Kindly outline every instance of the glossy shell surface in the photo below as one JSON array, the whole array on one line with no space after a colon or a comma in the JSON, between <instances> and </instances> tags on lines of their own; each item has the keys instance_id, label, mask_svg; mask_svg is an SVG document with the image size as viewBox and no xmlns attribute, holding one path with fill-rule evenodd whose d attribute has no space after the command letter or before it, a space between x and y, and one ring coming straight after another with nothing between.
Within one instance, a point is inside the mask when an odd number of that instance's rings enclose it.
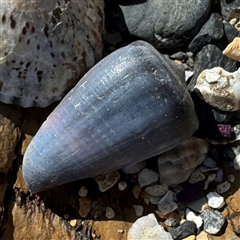
<instances>
[{"instance_id":1,"label":"glossy shell surface","mask_svg":"<svg viewBox=\"0 0 240 240\"><path fill-rule=\"evenodd\" d=\"M125 165L143 160L161 153L177 145L185 139L192 135L198 126L198 122L191 97L181 79L182 71L168 59L161 55L148 43L141 41L137 41L114 52L94 66L64 98L43 124L29 145L24 156L23 165L23 175L26 183L32 192L36 192L79 179L94 176L120 168Z\"/></svg>"},{"instance_id":2,"label":"glossy shell surface","mask_svg":"<svg viewBox=\"0 0 240 240\"><path fill-rule=\"evenodd\" d=\"M18 104L24 107L31 107L33 106L44 107L55 101L60 100L95 63L101 58L102 48L102 37L104 17L103 10L104 4L103 0L80 0L76 1L64 0L5 0L0 2L0 16L1 20L0 31L1 40L0 45L0 101L9 104Z\"/></svg>"}]
</instances>

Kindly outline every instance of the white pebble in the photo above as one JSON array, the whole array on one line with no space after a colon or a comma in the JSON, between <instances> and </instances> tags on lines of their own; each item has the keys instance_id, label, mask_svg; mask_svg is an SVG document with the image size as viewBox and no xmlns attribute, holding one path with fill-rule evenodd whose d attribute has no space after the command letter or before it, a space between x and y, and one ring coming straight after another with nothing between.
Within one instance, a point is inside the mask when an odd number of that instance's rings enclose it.
<instances>
[{"instance_id":1,"label":"white pebble","mask_svg":"<svg viewBox=\"0 0 240 240\"><path fill-rule=\"evenodd\" d=\"M199 228L202 226L203 222L203 221L202 217L198 216L196 216L196 214L190 210L188 208L186 211L186 218L189 222L190 221L196 222L195 223L198 229Z\"/></svg>"},{"instance_id":2,"label":"white pebble","mask_svg":"<svg viewBox=\"0 0 240 240\"><path fill-rule=\"evenodd\" d=\"M159 174L156 172L150 169L146 168L144 168L140 173L139 171L138 178L138 182L141 187L146 186L157 181L159 177Z\"/></svg>"},{"instance_id":3,"label":"white pebble","mask_svg":"<svg viewBox=\"0 0 240 240\"><path fill-rule=\"evenodd\" d=\"M109 219L111 219L115 217L115 213L113 209L111 207L107 206L105 212L105 216Z\"/></svg>"},{"instance_id":4,"label":"white pebble","mask_svg":"<svg viewBox=\"0 0 240 240\"><path fill-rule=\"evenodd\" d=\"M224 182L219 184L218 184L216 188L218 193L221 194L228 191L231 186L231 184L227 181Z\"/></svg>"},{"instance_id":5,"label":"white pebble","mask_svg":"<svg viewBox=\"0 0 240 240\"><path fill-rule=\"evenodd\" d=\"M142 217L143 211L143 206L141 205L133 205L135 212L136 216L140 217L141 215Z\"/></svg>"},{"instance_id":6,"label":"white pebble","mask_svg":"<svg viewBox=\"0 0 240 240\"><path fill-rule=\"evenodd\" d=\"M78 192L78 195L81 197L86 197L88 193L88 191L86 187L85 186L81 186L81 187Z\"/></svg>"},{"instance_id":7,"label":"white pebble","mask_svg":"<svg viewBox=\"0 0 240 240\"><path fill-rule=\"evenodd\" d=\"M225 202L224 203L224 198L216 192L209 192L206 196L208 199L208 205L213 208L215 209L219 209L224 206Z\"/></svg>"},{"instance_id":8,"label":"white pebble","mask_svg":"<svg viewBox=\"0 0 240 240\"><path fill-rule=\"evenodd\" d=\"M118 183L118 189L121 191L125 190L127 186L127 183L123 181L122 181Z\"/></svg>"},{"instance_id":9,"label":"white pebble","mask_svg":"<svg viewBox=\"0 0 240 240\"><path fill-rule=\"evenodd\" d=\"M155 216L152 213L148 215L140 218L135 221L128 231L127 240L173 240L169 232L166 232L163 227L159 224Z\"/></svg>"}]
</instances>

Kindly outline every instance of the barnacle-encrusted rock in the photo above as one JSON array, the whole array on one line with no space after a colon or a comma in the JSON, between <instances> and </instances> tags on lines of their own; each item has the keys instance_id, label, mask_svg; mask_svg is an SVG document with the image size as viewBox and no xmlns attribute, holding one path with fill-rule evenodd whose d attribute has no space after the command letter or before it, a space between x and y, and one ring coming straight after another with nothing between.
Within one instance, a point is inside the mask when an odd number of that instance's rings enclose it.
<instances>
[{"instance_id":1,"label":"barnacle-encrusted rock","mask_svg":"<svg viewBox=\"0 0 240 240\"><path fill-rule=\"evenodd\" d=\"M231 43L224 49L223 54L229 57L230 58L231 58L240 62L240 37L235 37Z\"/></svg>"},{"instance_id":2,"label":"barnacle-encrusted rock","mask_svg":"<svg viewBox=\"0 0 240 240\"><path fill-rule=\"evenodd\" d=\"M77 1L63 0L30 0L26 1L22 0L9 0L0 2L0 16L1 20L0 31L1 40L0 45L0 101L7 103L14 103L26 107L37 106L44 107L55 101L60 100L76 83L83 74L98 61L101 56L102 46L102 41L101 37L103 30L103 0L81 0Z\"/></svg>"},{"instance_id":3,"label":"barnacle-encrusted rock","mask_svg":"<svg viewBox=\"0 0 240 240\"><path fill-rule=\"evenodd\" d=\"M204 99L204 101L217 108L224 111L235 111L240 109L240 83L239 85L240 77L240 69L232 73L226 71L220 67L216 67L214 68L205 70L198 76L196 84L194 90L200 97Z\"/></svg>"}]
</instances>

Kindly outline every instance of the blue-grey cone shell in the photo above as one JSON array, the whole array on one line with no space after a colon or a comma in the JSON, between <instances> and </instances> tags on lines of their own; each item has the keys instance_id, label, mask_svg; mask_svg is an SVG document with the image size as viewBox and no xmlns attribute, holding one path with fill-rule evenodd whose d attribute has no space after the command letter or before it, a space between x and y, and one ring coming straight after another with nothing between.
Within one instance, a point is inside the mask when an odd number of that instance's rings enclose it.
<instances>
[{"instance_id":1,"label":"blue-grey cone shell","mask_svg":"<svg viewBox=\"0 0 240 240\"><path fill-rule=\"evenodd\" d=\"M23 165L23 176L30 191L34 193L72 181L100 174L120 168L125 165L143 160L159 154L174 147L194 133L198 126L198 122L191 97L182 81L182 71L169 60L163 56L149 44L143 41L137 41L112 53L92 68L64 98L42 125L28 147L24 156Z\"/></svg>"}]
</instances>

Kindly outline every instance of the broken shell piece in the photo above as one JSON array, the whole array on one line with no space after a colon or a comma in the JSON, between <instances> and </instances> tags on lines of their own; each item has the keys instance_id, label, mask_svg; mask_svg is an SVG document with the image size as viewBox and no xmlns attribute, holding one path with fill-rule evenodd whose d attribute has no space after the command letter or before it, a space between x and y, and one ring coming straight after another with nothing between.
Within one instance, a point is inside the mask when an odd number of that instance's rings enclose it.
<instances>
[{"instance_id":1,"label":"broken shell piece","mask_svg":"<svg viewBox=\"0 0 240 240\"><path fill-rule=\"evenodd\" d=\"M118 183L118 189L121 191L125 190L127 186L127 183L123 181L122 181Z\"/></svg>"},{"instance_id":2,"label":"broken shell piece","mask_svg":"<svg viewBox=\"0 0 240 240\"><path fill-rule=\"evenodd\" d=\"M115 217L115 213L113 209L111 207L107 206L105 210L105 216L109 219L111 219Z\"/></svg>"},{"instance_id":3,"label":"broken shell piece","mask_svg":"<svg viewBox=\"0 0 240 240\"><path fill-rule=\"evenodd\" d=\"M138 178L138 182L141 187L148 185L157 181L159 176L160 175L156 172L150 169L146 168L144 168L140 173L139 171Z\"/></svg>"},{"instance_id":4,"label":"broken shell piece","mask_svg":"<svg viewBox=\"0 0 240 240\"><path fill-rule=\"evenodd\" d=\"M235 37L232 42L228 44L228 46L224 49L223 54L229 57L230 58L240 62L240 39L239 37Z\"/></svg>"},{"instance_id":5,"label":"broken shell piece","mask_svg":"<svg viewBox=\"0 0 240 240\"><path fill-rule=\"evenodd\" d=\"M145 190L149 195L159 197L164 195L168 190L168 186L165 184L161 184L163 185L157 185L146 187Z\"/></svg>"},{"instance_id":6,"label":"broken shell piece","mask_svg":"<svg viewBox=\"0 0 240 240\"><path fill-rule=\"evenodd\" d=\"M139 185L136 185L134 186L132 191L135 198L138 199L140 195L142 189L141 188Z\"/></svg>"},{"instance_id":7,"label":"broken shell piece","mask_svg":"<svg viewBox=\"0 0 240 240\"><path fill-rule=\"evenodd\" d=\"M139 205L133 205L135 212L136 216L139 216L137 217L142 216L143 212L143 206Z\"/></svg>"},{"instance_id":8,"label":"broken shell piece","mask_svg":"<svg viewBox=\"0 0 240 240\"><path fill-rule=\"evenodd\" d=\"M224 198L216 192L209 192L206 196L208 199L208 205L213 208L215 209L219 209L225 205Z\"/></svg>"},{"instance_id":9,"label":"broken shell piece","mask_svg":"<svg viewBox=\"0 0 240 240\"><path fill-rule=\"evenodd\" d=\"M228 181L225 181L225 182L218 184L216 188L218 193L221 194L228 191L230 189L231 185Z\"/></svg>"},{"instance_id":10,"label":"broken shell piece","mask_svg":"<svg viewBox=\"0 0 240 240\"><path fill-rule=\"evenodd\" d=\"M87 216L91 210L91 200L87 198L79 198L79 214L80 216L86 218L84 217L88 217Z\"/></svg>"},{"instance_id":11,"label":"broken shell piece","mask_svg":"<svg viewBox=\"0 0 240 240\"><path fill-rule=\"evenodd\" d=\"M233 160L233 166L235 170L240 170L240 154L238 154Z\"/></svg>"},{"instance_id":12,"label":"broken shell piece","mask_svg":"<svg viewBox=\"0 0 240 240\"><path fill-rule=\"evenodd\" d=\"M192 172L188 181L189 181L189 183L193 184L197 182L201 181L205 179L205 175L200 171L198 170L196 170Z\"/></svg>"},{"instance_id":13,"label":"broken shell piece","mask_svg":"<svg viewBox=\"0 0 240 240\"><path fill-rule=\"evenodd\" d=\"M88 191L86 187L85 186L81 186L80 190L78 191L78 195L81 197L86 197L88 193Z\"/></svg>"},{"instance_id":14,"label":"broken shell piece","mask_svg":"<svg viewBox=\"0 0 240 240\"><path fill-rule=\"evenodd\" d=\"M102 174L96 177L95 180L97 182L99 189L101 192L105 192L106 191L112 187L116 184L120 177L120 173L119 175L118 171L112 171L114 172L110 172L103 174Z\"/></svg>"},{"instance_id":15,"label":"broken shell piece","mask_svg":"<svg viewBox=\"0 0 240 240\"><path fill-rule=\"evenodd\" d=\"M214 107L224 111L237 111L240 107L240 86L239 82L240 76L240 68L236 71L232 73L226 71L220 67L213 67L215 68L205 70L198 76L196 84L194 90L203 100Z\"/></svg>"}]
</instances>

